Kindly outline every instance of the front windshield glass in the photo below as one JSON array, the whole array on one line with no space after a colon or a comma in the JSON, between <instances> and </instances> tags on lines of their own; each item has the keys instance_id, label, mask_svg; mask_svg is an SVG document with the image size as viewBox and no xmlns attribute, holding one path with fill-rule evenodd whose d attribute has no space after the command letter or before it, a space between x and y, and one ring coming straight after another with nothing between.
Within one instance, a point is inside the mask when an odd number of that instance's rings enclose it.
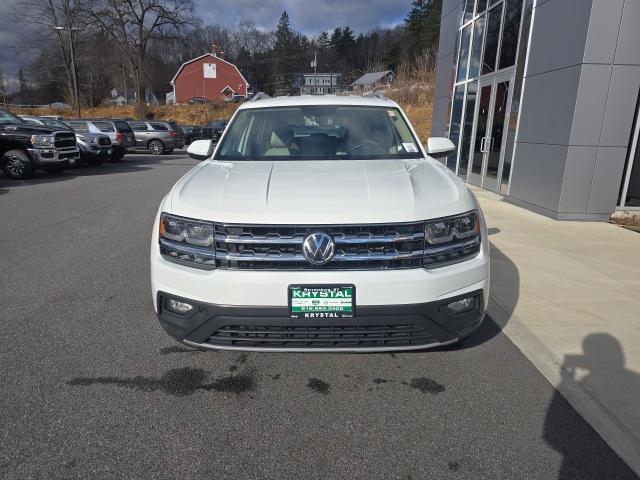
<instances>
[{"instance_id":1,"label":"front windshield glass","mask_svg":"<svg viewBox=\"0 0 640 480\"><path fill-rule=\"evenodd\" d=\"M21 124L26 123L24 120L14 115L9 112L2 110L0 110L0 124Z\"/></svg>"},{"instance_id":2,"label":"front windshield glass","mask_svg":"<svg viewBox=\"0 0 640 480\"><path fill-rule=\"evenodd\" d=\"M322 105L318 106L299 106L247 109L237 113L214 158L220 160L337 160L360 159L402 159L422 157L417 141L398 109L385 107L341 106Z\"/></svg>"},{"instance_id":3,"label":"front windshield glass","mask_svg":"<svg viewBox=\"0 0 640 480\"><path fill-rule=\"evenodd\" d=\"M66 124L60 121L54 119L46 118L41 118L41 119L44 124L44 125L49 126L60 128L65 128L63 129L71 130L71 128Z\"/></svg>"}]
</instances>

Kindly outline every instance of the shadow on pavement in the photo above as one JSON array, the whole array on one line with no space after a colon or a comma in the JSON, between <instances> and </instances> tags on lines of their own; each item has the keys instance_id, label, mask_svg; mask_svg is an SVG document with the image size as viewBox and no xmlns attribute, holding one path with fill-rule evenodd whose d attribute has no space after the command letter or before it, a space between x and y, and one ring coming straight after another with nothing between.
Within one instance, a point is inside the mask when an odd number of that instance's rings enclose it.
<instances>
[{"instance_id":1,"label":"shadow on pavement","mask_svg":"<svg viewBox=\"0 0 640 480\"><path fill-rule=\"evenodd\" d=\"M134 173L149 170L151 166L158 164L175 165L172 161L176 160L176 157L186 158L185 154L179 154L175 153L159 156L128 154L123 161L111 162L105 162L99 165L84 165L80 167L71 167L58 174L50 174L41 170L36 170L36 176L27 180L13 180L6 177L4 173L0 171L0 194L9 192L2 189L24 186L60 182L83 176L90 176L107 175L123 173Z\"/></svg>"},{"instance_id":2,"label":"shadow on pavement","mask_svg":"<svg viewBox=\"0 0 640 480\"><path fill-rule=\"evenodd\" d=\"M576 423L573 417L578 415L572 408L558 390L562 390L562 384L555 391L547 411L544 426L544 440L563 456L557 480L582 479L634 479L638 478L624 462L616 456L586 421ZM628 406L635 410L636 416L640 418L640 375L625 368L625 356L620 342L614 337L605 333L596 333L583 338L583 355L566 355L560 370L563 382L580 384L588 390L597 389L599 393L610 394L608 401ZM584 377L579 378L579 374L585 373ZM608 453L605 458L603 451Z\"/></svg>"}]
</instances>

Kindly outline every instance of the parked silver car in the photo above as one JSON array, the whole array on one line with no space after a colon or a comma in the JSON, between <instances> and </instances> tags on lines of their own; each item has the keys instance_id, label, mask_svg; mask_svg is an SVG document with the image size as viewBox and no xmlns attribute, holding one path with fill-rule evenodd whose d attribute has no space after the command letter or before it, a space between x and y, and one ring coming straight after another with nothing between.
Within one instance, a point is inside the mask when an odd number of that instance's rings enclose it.
<instances>
[{"instance_id":1,"label":"parked silver car","mask_svg":"<svg viewBox=\"0 0 640 480\"><path fill-rule=\"evenodd\" d=\"M155 155L172 152L176 148L182 148L184 145L184 140L177 129L172 126L169 122L157 121L131 121L130 123L135 135L136 145L136 149L148 150Z\"/></svg>"},{"instance_id":2,"label":"parked silver car","mask_svg":"<svg viewBox=\"0 0 640 480\"><path fill-rule=\"evenodd\" d=\"M40 117L28 115L23 115L22 118L28 122L39 125L61 128L67 128L75 133L76 142L80 152L80 158L76 165L80 166L83 162L95 165L99 164L108 159L112 154L111 142L108 135L100 133L92 133L86 127L75 131L66 123L60 120L55 119L51 116L44 116Z\"/></svg>"},{"instance_id":3,"label":"parked silver car","mask_svg":"<svg viewBox=\"0 0 640 480\"><path fill-rule=\"evenodd\" d=\"M112 149L111 160L121 160L128 151L136 146L135 138L131 127L127 121L123 120L113 120L107 119L95 120L75 119L68 122L71 127L77 131L84 131L94 133L101 133L106 135L110 138Z\"/></svg>"}]
</instances>

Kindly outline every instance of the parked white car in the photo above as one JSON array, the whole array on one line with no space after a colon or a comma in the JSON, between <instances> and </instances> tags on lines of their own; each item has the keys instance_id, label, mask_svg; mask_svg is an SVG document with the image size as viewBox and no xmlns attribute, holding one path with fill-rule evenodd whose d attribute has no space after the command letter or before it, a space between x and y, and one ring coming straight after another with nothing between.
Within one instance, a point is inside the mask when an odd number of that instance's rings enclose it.
<instances>
[{"instance_id":1,"label":"parked white car","mask_svg":"<svg viewBox=\"0 0 640 480\"><path fill-rule=\"evenodd\" d=\"M157 317L168 334L179 341L203 349L279 351L385 351L419 349L453 343L472 333L483 321L489 294L489 246L484 219L475 197L458 178L432 157L450 155L454 148L448 139L430 138L425 150L399 105L389 100L348 96L303 96L260 99L240 106L216 147L208 140L194 141L187 150L192 157L205 160L180 179L162 201L153 228L151 247L151 284Z\"/></svg>"}]
</instances>

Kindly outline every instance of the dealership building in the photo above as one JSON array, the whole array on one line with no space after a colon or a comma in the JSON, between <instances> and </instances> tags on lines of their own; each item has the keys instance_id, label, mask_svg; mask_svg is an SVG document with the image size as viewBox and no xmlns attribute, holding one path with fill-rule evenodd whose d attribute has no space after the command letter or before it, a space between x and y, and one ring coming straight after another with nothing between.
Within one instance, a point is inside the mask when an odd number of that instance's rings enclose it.
<instances>
[{"instance_id":1,"label":"dealership building","mask_svg":"<svg viewBox=\"0 0 640 480\"><path fill-rule=\"evenodd\" d=\"M616 210L640 210L640 30L640 0L443 0L437 71L432 136L449 136L457 147L455 153L445 159L446 165L467 182L504 195L508 201L554 218L570 220L606 220Z\"/></svg>"}]
</instances>

